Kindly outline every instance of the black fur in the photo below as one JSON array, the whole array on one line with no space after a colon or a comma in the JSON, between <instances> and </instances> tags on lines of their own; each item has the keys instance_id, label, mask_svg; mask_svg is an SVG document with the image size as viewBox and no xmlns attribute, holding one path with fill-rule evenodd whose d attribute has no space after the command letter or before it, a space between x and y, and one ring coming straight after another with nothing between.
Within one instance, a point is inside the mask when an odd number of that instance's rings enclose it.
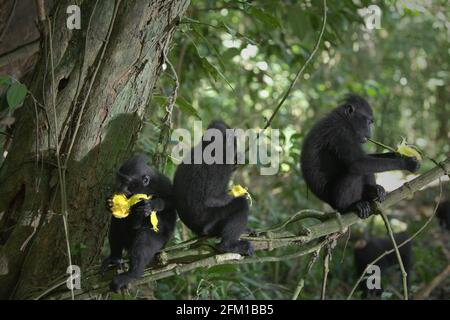
<instances>
[{"instance_id":1,"label":"black fur","mask_svg":"<svg viewBox=\"0 0 450 320\"><path fill-rule=\"evenodd\" d=\"M371 135L373 120L373 115L371 107L365 99L356 95L349 95L342 104L333 110L317 123L313 127L306 137L303 146L301 156L301 169L307 185L316 196L329 204L335 209L342 213L353 211L357 213L360 218L367 218L370 213L370 201L376 200L382 202L385 197L385 191L383 187L376 184L374 174L381 172L393 170L407 170L411 172L418 171L419 163L415 158L398 157L395 153L373 154L366 154L361 146Z\"/></svg>"},{"instance_id":2,"label":"black fur","mask_svg":"<svg viewBox=\"0 0 450 320\"><path fill-rule=\"evenodd\" d=\"M202 139L200 143L191 149L191 163L187 163L187 156L177 168L174 179L174 191L178 215L185 224L198 235L207 235L220 237L219 250L226 252L235 252L244 255L252 255L253 249L250 242L238 239L246 229L249 207L246 197L234 197L229 194L229 182L236 166L235 161L231 164L205 163L193 164L195 150L202 152L211 143ZM236 160L236 153L229 154L231 143L236 144L236 139L224 139L224 161L229 156ZM225 130L229 128L223 121L212 121L207 130L218 129L225 138Z\"/></svg>"},{"instance_id":3,"label":"black fur","mask_svg":"<svg viewBox=\"0 0 450 320\"><path fill-rule=\"evenodd\" d=\"M439 206L436 214L440 224L442 228L444 228L450 231L450 201L446 200L448 201L441 202Z\"/></svg>"},{"instance_id":4,"label":"black fur","mask_svg":"<svg viewBox=\"0 0 450 320\"><path fill-rule=\"evenodd\" d=\"M110 286L113 291L117 291L125 287L133 280L141 277L146 266L153 260L156 253L163 247L173 234L176 218L176 213L173 198L172 184L169 179L147 165L147 158L142 155L137 155L125 162L120 168L117 174L117 184L116 193L124 193L127 197L141 193L153 196L150 200L143 200L132 207L129 215L125 218L119 219L112 216L109 234L110 256L102 262L101 273L105 272L110 265L118 266L121 262L123 250L128 252L130 260L130 267L128 271L115 277ZM158 226L158 232L153 231L149 215L152 210L157 210ZM110 198L107 205L111 207Z\"/></svg>"},{"instance_id":5,"label":"black fur","mask_svg":"<svg viewBox=\"0 0 450 320\"><path fill-rule=\"evenodd\" d=\"M371 238L368 240L359 240L354 249L354 259L356 270L356 275L358 279L364 271L368 264L377 258L385 252L393 249L392 241L388 238ZM407 280L408 288L410 283L410 274L412 262L412 240L400 247L399 250L405 270L408 275ZM381 259L376 264L380 269L382 278L384 275L386 270L394 266L398 266L398 261L394 251ZM374 289L370 290L368 289L365 281L362 281L359 286L363 293L363 297L367 298L370 297L379 297L383 291L383 289ZM394 235L397 245L399 245L410 237L405 233L399 233Z\"/></svg>"}]
</instances>

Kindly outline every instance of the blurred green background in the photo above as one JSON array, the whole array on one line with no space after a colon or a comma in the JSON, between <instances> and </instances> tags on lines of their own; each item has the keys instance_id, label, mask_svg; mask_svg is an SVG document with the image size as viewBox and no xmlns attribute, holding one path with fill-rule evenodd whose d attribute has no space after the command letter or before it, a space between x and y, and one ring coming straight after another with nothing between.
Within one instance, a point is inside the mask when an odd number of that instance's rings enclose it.
<instances>
[{"instance_id":1,"label":"blurred green background","mask_svg":"<svg viewBox=\"0 0 450 320\"><path fill-rule=\"evenodd\" d=\"M325 209L324 205L308 193L298 163L303 138L317 119L334 107L346 93L353 92L366 97L373 107L376 119L375 139L395 148L403 137L423 150L425 156L441 161L450 150L448 121L450 114L449 56L450 12L447 1L328 1L327 24L320 48L273 122L272 128L281 129L281 168L276 176L260 176L257 166L247 166L238 171L234 180L249 189L253 198L250 225L258 229L280 222L303 208ZM180 81L179 95L174 113L174 127L192 130L193 122L201 119L205 127L210 120L221 117L233 127L261 129L297 72L309 55L318 37L322 21L322 1L258 1L193 1L174 38L170 58ZM156 296L161 299L174 298L283 299L291 297L309 257L304 257L292 261L201 269L181 277L174 277L157 282ZM448 265L448 235L434 223L414 243L414 268L411 278L413 295ZM333 299L346 298L357 278L353 266L352 241L365 227L354 226L347 248L344 253L345 239L341 239L333 253L326 297ZM390 212L399 226L398 231L406 228L411 233L418 229L431 213L439 192L434 185L413 199L403 202ZM160 81L152 103L159 106L160 113L149 114L137 149L150 153L155 150L158 139L158 119L163 115L165 103L173 88L171 71L167 68ZM318 260L307 278L301 298L319 298L322 278L322 262ZM380 29L368 30L358 10L375 3L381 8ZM384 299L397 299L401 294L400 275L393 272ZM398 187L406 179L400 172L378 177L388 191ZM433 291L431 298L449 298L449 280ZM380 220L371 224L371 234L385 235L384 228ZM191 234L179 223L175 242L188 238ZM175 166L170 158L164 171L172 177ZM435 165L427 158L423 162L421 172ZM367 145L367 151L376 151L374 145ZM449 187L444 182L444 198Z\"/></svg>"}]
</instances>

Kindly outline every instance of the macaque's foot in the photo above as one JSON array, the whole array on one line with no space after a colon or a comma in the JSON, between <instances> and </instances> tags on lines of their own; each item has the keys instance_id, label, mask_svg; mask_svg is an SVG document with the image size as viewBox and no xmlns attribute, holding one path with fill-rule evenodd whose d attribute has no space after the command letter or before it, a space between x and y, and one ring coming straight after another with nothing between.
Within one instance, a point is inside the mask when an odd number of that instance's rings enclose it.
<instances>
[{"instance_id":1,"label":"macaque's foot","mask_svg":"<svg viewBox=\"0 0 450 320\"><path fill-rule=\"evenodd\" d=\"M120 258L115 258L109 257L105 259L104 259L101 265L100 271L100 275L102 275L103 276L110 267L120 267L122 263L122 259Z\"/></svg>"},{"instance_id":2,"label":"macaque's foot","mask_svg":"<svg viewBox=\"0 0 450 320\"><path fill-rule=\"evenodd\" d=\"M128 285L134 278L125 273L126 274L122 274L118 275L115 277L114 278L110 284L110 287L111 291L118 293L121 289L123 289L127 288Z\"/></svg>"},{"instance_id":3,"label":"macaque's foot","mask_svg":"<svg viewBox=\"0 0 450 320\"><path fill-rule=\"evenodd\" d=\"M253 237L257 237L258 236L258 232L254 229L249 227L245 227L247 228L244 231L245 234L246 232L249 236Z\"/></svg>"},{"instance_id":4,"label":"macaque's foot","mask_svg":"<svg viewBox=\"0 0 450 320\"><path fill-rule=\"evenodd\" d=\"M363 219L367 219L370 215L371 209L370 203L367 201L360 201L355 204L354 205L352 209L355 211L359 218Z\"/></svg>"},{"instance_id":5,"label":"macaque's foot","mask_svg":"<svg viewBox=\"0 0 450 320\"><path fill-rule=\"evenodd\" d=\"M253 255L254 249L252 245L249 241L243 240L237 240L239 241L227 242L223 242L223 241L219 244L218 248L220 251L227 252L238 253L244 256L249 256Z\"/></svg>"},{"instance_id":6,"label":"macaque's foot","mask_svg":"<svg viewBox=\"0 0 450 320\"><path fill-rule=\"evenodd\" d=\"M385 200L386 196L386 192L384 188L380 185L370 185L372 186L367 186L367 198L370 200L381 202L382 202Z\"/></svg>"}]
</instances>

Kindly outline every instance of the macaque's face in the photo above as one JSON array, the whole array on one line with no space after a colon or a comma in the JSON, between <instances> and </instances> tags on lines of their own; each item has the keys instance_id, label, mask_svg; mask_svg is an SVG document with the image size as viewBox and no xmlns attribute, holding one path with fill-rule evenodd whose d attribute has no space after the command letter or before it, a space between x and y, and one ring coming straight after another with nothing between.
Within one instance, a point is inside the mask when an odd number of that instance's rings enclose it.
<instances>
[{"instance_id":1,"label":"macaque's face","mask_svg":"<svg viewBox=\"0 0 450 320\"><path fill-rule=\"evenodd\" d=\"M349 122L349 124L353 129L359 142L364 143L372 137L373 130L374 124L374 119L372 111L369 105L355 106L350 104L345 106L344 105L345 115Z\"/></svg>"},{"instance_id":2,"label":"macaque's face","mask_svg":"<svg viewBox=\"0 0 450 320\"><path fill-rule=\"evenodd\" d=\"M150 183L150 175L146 174L141 174L140 172L133 174L127 174L127 172L123 172L122 167L118 172L116 178L116 192L125 194L125 196L129 197L135 194L141 193L146 194Z\"/></svg>"}]
</instances>

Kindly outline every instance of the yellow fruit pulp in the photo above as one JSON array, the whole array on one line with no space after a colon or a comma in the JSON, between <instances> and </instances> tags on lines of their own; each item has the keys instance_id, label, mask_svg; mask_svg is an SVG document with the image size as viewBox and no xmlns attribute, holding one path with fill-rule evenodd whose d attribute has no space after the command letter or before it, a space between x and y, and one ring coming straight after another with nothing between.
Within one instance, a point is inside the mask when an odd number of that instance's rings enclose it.
<instances>
[{"instance_id":1,"label":"yellow fruit pulp","mask_svg":"<svg viewBox=\"0 0 450 320\"><path fill-rule=\"evenodd\" d=\"M235 197L239 197L241 196L248 195L248 191L243 187L240 185L233 185L230 190L230 194Z\"/></svg>"},{"instance_id":2,"label":"yellow fruit pulp","mask_svg":"<svg viewBox=\"0 0 450 320\"><path fill-rule=\"evenodd\" d=\"M419 152L413 148L410 147L406 145L406 141L404 138L399 146L398 144L397 150L397 154L398 153L407 157L414 157L421 162L422 158Z\"/></svg>"},{"instance_id":3,"label":"yellow fruit pulp","mask_svg":"<svg viewBox=\"0 0 450 320\"><path fill-rule=\"evenodd\" d=\"M136 194L128 198L123 194L115 194L112 199L113 206L112 207L112 212L113 216L120 219L120 218L124 218L128 216L130 212L130 207L142 200L147 200L151 198L152 197L145 194Z\"/></svg>"}]
</instances>

